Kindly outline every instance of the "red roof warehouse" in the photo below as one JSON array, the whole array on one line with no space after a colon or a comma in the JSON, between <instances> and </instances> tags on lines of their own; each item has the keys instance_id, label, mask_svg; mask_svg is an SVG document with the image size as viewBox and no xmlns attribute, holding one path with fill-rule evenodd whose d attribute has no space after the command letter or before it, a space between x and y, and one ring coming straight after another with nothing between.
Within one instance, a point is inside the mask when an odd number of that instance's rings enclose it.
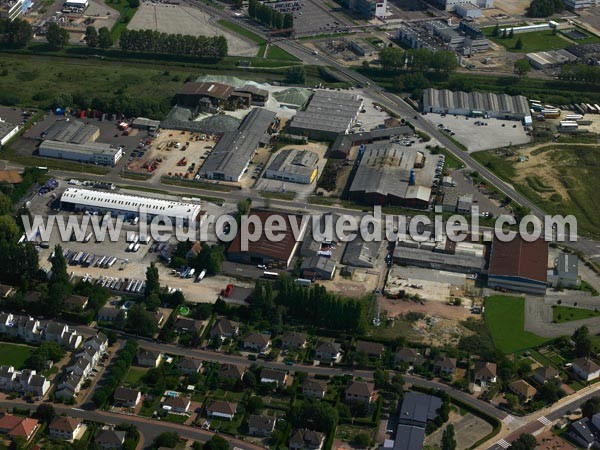
<instances>
[{"instance_id":1,"label":"red roof warehouse","mask_svg":"<svg viewBox=\"0 0 600 450\"><path fill-rule=\"evenodd\" d=\"M492 245L488 278L488 287L499 288L535 294L545 294L547 282L548 254L548 243L542 239L531 242L524 241L520 236L509 242L505 242L495 239Z\"/></svg>"}]
</instances>

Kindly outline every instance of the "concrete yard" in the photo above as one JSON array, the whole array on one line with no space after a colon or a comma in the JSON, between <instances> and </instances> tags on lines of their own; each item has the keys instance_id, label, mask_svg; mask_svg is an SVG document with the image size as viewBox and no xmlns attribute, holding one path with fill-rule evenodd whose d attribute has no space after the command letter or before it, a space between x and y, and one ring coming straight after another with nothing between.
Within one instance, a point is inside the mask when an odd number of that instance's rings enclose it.
<instances>
[{"instance_id":1,"label":"concrete yard","mask_svg":"<svg viewBox=\"0 0 600 450\"><path fill-rule=\"evenodd\" d=\"M456 444L457 450L463 450L469 448L492 431L492 426L484 420L472 414L468 413L463 416L456 412L452 412L448 423L453 424L455 430ZM443 426L425 438L425 446L440 446L442 436L445 426Z\"/></svg>"},{"instance_id":2,"label":"concrete yard","mask_svg":"<svg viewBox=\"0 0 600 450\"><path fill-rule=\"evenodd\" d=\"M492 118L488 119L474 118L459 115L455 116L449 114L444 117L439 114L429 113L423 117L435 126L442 125L448 128L456 134L452 137L465 146L470 152L493 149L504 147L529 143L531 139L527 134L522 124L518 121L501 120ZM488 124L485 126L479 126L474 124L480 121Z\"/></svg>"},{"instance_id":3,"label":"concrete yard","mask_svg":"<svg viewBox=\"0 0 600 450\"><path fill-rule=\"evenodd\" d=\"M150 29L172 34L178 34L198 36L208 36L223 35L227 40L230 55L241 56L256 56L258 49L256 44L220 27L210 15L196 8L186 6L165 4L149 2L143 2L128 26L129 29L136 30Z\"/></svg>"},{"instance_id":4,"label":"concrete yard","mask_svg":"<svg viewBox=\"0 0 600 450\"><path fill-rule=\"evenodd\" d=\"M464 274L422 268L399 266L395 266L390 272L388 276L388 283L385 288L387 292L396 292L401 289L406 291L409 295L418 294L424 299L436 302L446 302L450 300L450 297L458 296L462 296L466 282L466 275ZM421 286L419 289L410 286Z\"/></svg>"}]
</instances>

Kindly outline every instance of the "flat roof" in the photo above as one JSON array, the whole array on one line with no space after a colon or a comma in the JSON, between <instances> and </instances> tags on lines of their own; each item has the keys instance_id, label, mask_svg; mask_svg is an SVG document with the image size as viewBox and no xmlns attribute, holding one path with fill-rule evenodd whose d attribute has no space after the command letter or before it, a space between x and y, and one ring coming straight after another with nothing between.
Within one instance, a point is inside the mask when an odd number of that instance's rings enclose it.
<instances>
[{"instance_id":1,"label":"flat roof","mask_svg":"<svg viewBox=\"0 0 600 450\"><path fill-rule=\"evenodd\" d=\"M52 140L44 140L39 147L39 152L50 151L76 153L84 155L107 155L113 157L121 151L120 149L114 148L109 144L94 142L87 142L79 144Z\"/></svg>"},{"instance_id":2,"label":"flat roof","mask_svg":"<svg viewBox=\"0 0 600 450\"><path fill-rule=\"evenodd\" d=\"M256 108L251 110L237 130L233 132L226 132L217 143L201 167L199 173L206 175L210 173L222 173L229 177L237 179L243 171L261 142L263 142L267 135L267 131L275 119L276 114L270 111L260 108Z\"/></svg>"},{"instance_id":3,"label":"flat roof","mask_svg":"<svg viewBox=\"0 0 600 450\"><path fill-rule=\"evenodd\" d=\"M290 127L294 128L303 129L337 132L345 132L354 118L355 118L364 102L355 94L326 90L317 90L312 96L306 110L297 112L295 116L291 119Z\"/></svg>"},{"instance_id":4,"label":"flat roof","mask_svg":"<svg viewBox=\"0 0 600 450\"><path fill-rule=\"evenodd\" d=\"M542 239L531 242L524 241L519 235L510 242L503 242L497 239L493 240L490 259L489 276L516 277L546 283L547 279L548 257L548 243Z\"/></svg>"},{"instance_id":5,"label":"flat roof","mask_svg":"<svg viewBox=\"0 0 600 450\"><path fill-rule=\"evenodd\" d=\"M288 261L294 250L297 244L302 239L302 232L299 237L299 241L295 241L292 229L291 220L296 222L295 228L300 229L302 220L302 217L297 215L272 211L262 210L250 212L249 217L257 217L262 224L263 228L263 232L257 241L248 243L248 253L259 254L277 260ZM273 242L267 239L265 232L265 228L267 219L272 216L277 216L282 217L284 221L285 229L281 231L277 230L274 234L283 234L284 238L278 242ZM241 250L241 233L237 233L230 245L226 253L247 253Z\"/></svg>"},{"instance_id":6,"label":"flat roof","mask_svg":"<svg viewBox=\"0 0 600 450\"><path fill-rule=\"evenodd\" d=\"M415 423L425 423L429 420L433 420L438 416L438 411L442 405L442 401L439 397L418 392L409 391L404 395L401 407L399 418L400 421L409 421Z\"/></svg>"},{"instance_id":7,"label":"flat roof","mask_svg":"<svg viewBox=\"0 0 600 450\"><path fill-rule=\"evenodd\" d=\"M312 151L306 150L288 149L279 151L272 162L268 167L267 171L281 172L296 175L301 175L310 176L313 172L318 159L318 155Z\"/></svg>"},{"instance_id":8,"label":"flat roof","mask_svg":"<svg viewBox=\"0 0 600 450\"><path fill-rule=\"evenodd\" d=\"M18 127L18 126L9 122L7 122L0 120L0 139L2 139L10 133L16 128Z\"/></svg>"},{"instance_id":9,"label":"flat roof","mask_svg":"<svg viewBox=\"0 0 600 450\"><path fill-rule=\"evenodd\" d=\"M112 210L127 211L138 214L141 207L145 208L148 215L189 218L191 215L194 220L201 212L201 206L198 204L179 202L105 191L97 191L70 187L66 189L61 198L61 203L64 202L101 209Z\"/></svg>"},{"instance_id":10,"label":"flat roof","mask_svg":"<svg viewBox=\"0 0 600 450\"><path fill-rule=\"evenodd\" d=\"M399 424L397 428L396 433L396 437L394 441L393 450L422 450L425 436L425 429L420 427Z\"/></svg>"},{"instance_id":11,"label":"flat roof","mask_svg":"<svg viewBox=\"0 0 600 450\"><path fill-rule=\"evenodd\" d=\"M140 126L144 126L158 128L160 127L160 121L158 120L154 120L142 117L137 117L139 118L134 119L132 123L133 125Z\"/></svg>"}]
</instances>

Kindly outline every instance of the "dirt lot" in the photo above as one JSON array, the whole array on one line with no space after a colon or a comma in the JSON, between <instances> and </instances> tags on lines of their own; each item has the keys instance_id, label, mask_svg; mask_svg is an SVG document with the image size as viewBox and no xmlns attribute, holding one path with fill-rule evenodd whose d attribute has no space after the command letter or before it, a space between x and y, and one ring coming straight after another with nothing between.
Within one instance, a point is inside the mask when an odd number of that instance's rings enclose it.
<instances>
[{"instance_id":1,"label":"dirt lot","mask_svg":"<svg viewBox=\"0 0 600 450\"><path fill-rule=\"evenodd\" d=\"M453 411L450 415L448 423L453 425L455 430L456 448L460 450L469 448L480 439L484 437L492 431L492 426L482 419L471 414L460 415L459 413ZM445 426L444 426L425 438L425 445L432 446L440 446L442 436Z\"/></svg>"},{"instance_id":2,"label":"dirt lot","mask_svg":"<svg viewBox=\"0 0 600 450\"><path fill-rule=\"evenodd\" d=\"M429 314L455 320L464 320L469 317L473 317L469 309L458 306L452 306L445 303L433 301L425 301L422 303L406 300L398 300L382 298L381 304L382 310L387 311L388 317L394 317L411 312L417 312L425 314Z\"/></svg>"},{"instance_id":3,"label":"dirt lot","mask_svg":"<svg viewBox=\"0 0 600 450\"><path fill-rule=\"evenodd\" d=\"M537 444L536 450L575 450L575 447L565 440L560 437L556 436L550 431L546 431L536 437L538 445Z\"/></svg>"},{"instance_id":4,"label":"dirt lot","mask_svg":"<svg viewBox=\"0 0 600 450\"><path fill-rule=\"evenodd\" d=\"M358 297L373 291L377 286L379 275L375 272L362 269L359 269L354 272L352 279L350 279L343 277L338 274L333 280L325 281L321 280L317 283L324 286L329 290L337 292L342 295Z\"/></svg>"},{"instance_id":5,"label":"dirt lot","mask_svg":"<svg viewBox=\"0 0 600 450\"><path fill-rule=\"evenodd\" d=\"M179 34L199 36L208 36L223 35L227 40L230 55L243 56L253 56L257 54L258 46L219 26L211 16L196 8L178 5L172 5L157 3L143 2L128 26L129 29L136 30L150 29L172 34Z\"/></svg>"}]
</instances>

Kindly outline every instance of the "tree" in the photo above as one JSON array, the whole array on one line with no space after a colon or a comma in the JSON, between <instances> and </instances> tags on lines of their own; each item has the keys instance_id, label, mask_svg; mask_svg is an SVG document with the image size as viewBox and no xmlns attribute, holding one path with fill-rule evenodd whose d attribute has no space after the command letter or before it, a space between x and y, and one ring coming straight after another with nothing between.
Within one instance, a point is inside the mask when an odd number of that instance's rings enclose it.
<instances>
[{"instance_id":1,"label":"tree","mask_svg":"<svg viewBox=\"0 0 600 450\"><path fill-rule=\"evenodd\" d=\"M582 326L575 331L572 338L575 344L575 354L579 357L588 356L592 353L592 349L593 345L589 335L589 331L586 326Z\"/></svg>"},{"instance_id":2,"label":"tree","mask_svg":"<svg viewBox=\"0 0 600 450\"><path fill-rule=\"evenodd\" d=\"M98 44L100 48L105 49L111 47L113 44L113 40L110 32L108 28L107 27L103 27L98 30Z\"/></svg>"},{"instance_id":3,"label":"tree","mask_svg":"<svg viewBox=\"0 0 600 450\"><path fill-rule=\"evenodd\" d=\"M248 13L249 17L254 18L255 18L256 14L256 8L258 1L259 0L250 0L249 2Z\"/></svg>"},{"instance_id":4,"label":"tree","mask_svg":"<svg viewBox=\"0 0 600 450\"><path fill-rule=\"evenodd\" d=\"M591 419L593 415L594 415L600 412L600 396L596 396L598 397L593 397L588 400L582 404L582 414L583 416Z\"/></svg>"},{"instance_id":5,"label":"tree","mask_svg":"<svg viewBox=\"0 0 600 450\"><path fill-rule=\"evenodd\" d=\"M313 400L306 400L301 405L293 408L289 414L290 421L295 428L308 428L317 431L328 433L336 427L338 420L338 412L331 404L324 402L320 402Z\"/></svg>"},{"instance_id":6,"label":"tree","mask_svg":"<svg viewBox=\"0 0 600 450\"><path fill-rule=\"evenodd\" d=\"M441 450L456 450L456 443L454 429L452 423L445 428L443 432L441 442Z\"/></svg>"},{"instance_id":7,"label":"tree","mask_svg":"<svg viewBox=\"0 0 600 450\"><path fill-rule=\"evenodd\" d=\"M521 434L519 438L512 442L511 449L514 450L535 450L537 443L535 437L530 434Z\"/></svg>"},{"instance_id":8,"label":"tree","mask_svg":"<svg viewBox=\"0 0 600 450\"><path fill-rule=\"evenodd\" d=\"M13 218L9 215L5 214L6 215L0 215L0 239L6 241L14 241L20 233L19 229L16 223Z\"/></svg>"},{"instance_id":9,"label":"tree","mask_svg":"<svg viewBox=\"0 0 600 450\"><path fill-rule=\"evenodd\" d=\"M126 325L126 329L138 335L150 337L154 335L158 328L156 319L154 315L145 309L144 304L138 303L133 306L128 312Z\"/></svg>"},{"instance_id":10,"label":"tree","mask_svg":"<svg viewBox=\"0 0 600 450\"><path fill-rule=\"evenodd\" d=\"M372 445L372 440L369 434L360 432L362 433L357 433L354 437L352 441L357 447L362 448L368 448Z\"/></svg>"},{"instance_id":11,"label":"tree","mask_svg":"<svg viewBox=\"0 0 600 450\"><path fill-rule=\"evenodd\" d=\"M513 38L514 36L514 28L511 28L508 35L508 38Z\"/></svg>"},{"instance_id":12,"label":"tree","mask_svg":"<svg viewBox=\"0 0 600 450\"><path fill-rule=\"evenodd\" d=\"M163 447L174 448L178 444L179 440L179 435L175 432L163 432L155 438L153 442L152 447L156 449Z\"/></svg>"},{"instance_id":13,"label":"tree","mask_svg":"<svg viewBox=\"0 0 600 450\"><path fill-rule=\"evenodd\" d=\"M246 406L246 411L250 414L254 414L260 412L263 408L263 401L261 397L255 396L253 396L248 399ZM244 376L244 380L245 382L246 373Z\"/></svg>"},{"instance_id":14,"label":"tree","mask_svg":"<svg viewBox=\"0 0 600 450\"><path fill-rule=\"evenodd\" d=\"M35 416L42 422L49 424L56 417L56 413L54 408L51 404L45 403L41 403L36 409Z\"/></svg>"},{"instance_id":15,"label":"tree","mask_svg":"<svg viewBox=\"0 0 600 450\"><path fill-rule=\"evenodd\" d=\"M521 78L522 78L528 73L531 71L531 66L527 60L525 59L520 59L514 62L514 73L520 77Z\"/></svg>"},{"instance_id":16,"label":"tree","mask_svg":"<svg viewBox=\"0 0 600 450\"><path fill-rule=\"evenodd\" d=\"M57 50L62 48L69 44L69 34L67 30L61 27L57 23L53 22L48 25L46 37L48 43L53 50Z\"/></svg>"},{"instance_id":17,"label":"tree","mask_svg":"<svg viewBox=\"0 0 600 450\"><path fill-rule=\"evenodd\" d=\"M27 46L33 37L33 32L30 24L22 19L16 18L15 20L7 23L4 38L7 45L16 48L23 48Z\"/></svg>"},{"instance_id":18,"label":"tree","mask_svg":"<svg viewBox=\"0 0 600 450\"><path fill-rule=\"evenodd\" d=\"M523 42L521 38L519 37L516 42L515 45L515 49L520 50L523 48Z\"/></svg>"},{"instance_id":19,"label":"tree","mask_svg":"<svg viewBox=\"0 0 600 450\"><path fill-rule=\"evenodd\" d=\"M548 381L538 388L537 394L537 398L541 401L547 404L552 404L558 401L562 397L564 396L564 392L561 389L559 384L555 381Z\"/></svg>"},{"instance_id":20,"label":"tree","mask_svg":"<svg viewBox=\"0 0 600 450\"><path fill-rule=\"evenodd\" d=\"M203 450L229 450L230 448L229 443L222 437L218 435L213 435L211 439L204 444Z\"/></svg>"},{"instance_id":21,"label":"tree","mask_svg":"<svg viewBox=\"0 0 600 450\"><path fill-rule=\"evenodd\" d=\"M140 0L127 0L128 4L130 8L138 8L140 5Z\"/></svg>"},{"instance_id":22,"label":"tree","mask_svg":"<svg viewBox=\"0 0 600 450\"><path fill-rule=\"evenodd\" d=\"M405 58L405 54L404 50L398 47L386 47L379 52L379 59L384 70L389 71L396 71L401 69L404 65Z\"/></svg>"},{"instance_id":23,"label":"tree","mask_svg":"<svg viewBox=\"0 0 600 450\"><path fill-rule=\"evenodd\" d=\"M494 37L498 37L500 33L500 28L498 23L497 22L492 32L492 36Z\"/></svg>"},{"instance_id":24,"label":"tree","mask_svg":"<svg viewBox=\"0 0 600 450\"><path fill-rule=\"evenodd\" d=\"M288 68L286 72L285 81L291 84L304 84L306 80L306 72L304 66L294 66L289 68Z\"/></svg>"},{"instance_id":25,"label":"tree","mask_svg":"<svg viewBox=\"0 0 600 450\"><path fill-rule=\"evenodd\" d=\"M97 47L99 43L99 40L98 33L95 27L90 25L86 28L85 39L86 42L88 47L93 48Z\"/></svg>"},{"instance_id":26,"label":"tree","mask_svg":"<svg viewBox=\"0 0 600 450\"><path fill-rule=\"evenodd\" d=\"M146 278L145 297L147 298L154 294L158 295L160 291L159 273L155 263L151 262L146 271Z\"/></svg>"},{"instance_id":27,"label":"tree","mask_svg":"<svg viewBox=\"0 0 600 450\"><path fill-rule=\"evenodd\" d=\"M439 73L448 74L456 69L458 66L456 55L453 51L437 51L434 57L431 61L431 66L435 72Z\"/></svg>"}]
</instances>

